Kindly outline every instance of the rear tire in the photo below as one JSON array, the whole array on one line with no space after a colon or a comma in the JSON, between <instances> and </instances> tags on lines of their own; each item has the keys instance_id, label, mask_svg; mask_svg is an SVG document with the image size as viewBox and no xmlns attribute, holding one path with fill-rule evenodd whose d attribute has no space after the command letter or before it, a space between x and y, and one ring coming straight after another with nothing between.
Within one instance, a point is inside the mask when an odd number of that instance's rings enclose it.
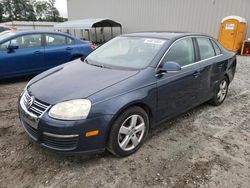
<instances>
[{"instance_id":1,"label":"rear tire","mask_svg":"<svg viewBox=\"0 0 250 188\"><path fill-rule=\"evenodd\" d=\"M140 148L144 141L147 136L149 128L149 121L148 114L141 108L137 106L135 106L126 110L121 114L118 117L115 121L111 129L107 148L110 152L119 157L125 157L130 155L134 153Z\"/></svg>"},{"instance_id":2,"label":"rear tire","mask_svg":"<svg viewBox=\"0 0 250 188\"><path fill-rule=\"evenodd\" d=\"M214 97L209 101L210 104L214 106L218 106L222 104L226 98L228 91L229 82L227 78L228 77L224 77L219 83L217 86L216 90L215 91Z\"/></svg>"}]
</instances>

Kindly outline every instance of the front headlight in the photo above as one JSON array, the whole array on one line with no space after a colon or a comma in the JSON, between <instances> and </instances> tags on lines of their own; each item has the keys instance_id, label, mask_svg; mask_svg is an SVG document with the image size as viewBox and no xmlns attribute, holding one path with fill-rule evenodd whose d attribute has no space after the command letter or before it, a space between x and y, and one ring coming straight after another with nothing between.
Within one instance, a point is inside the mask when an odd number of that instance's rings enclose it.
<instances>
[{"instance_id":1,"label":"front headlight","mask_svg":"<svg viewBox=\"0 0 250 188\"><path fill-rule=\"evenodd\" d=\"M86 119L90 111L91 107L91 103L89 100L85 99L75 99L77 100L73 100L60 103L57 104L52 107L49 112L49 116L56 119L65 120L75 120Z\"/></svg>"}]
</instances>

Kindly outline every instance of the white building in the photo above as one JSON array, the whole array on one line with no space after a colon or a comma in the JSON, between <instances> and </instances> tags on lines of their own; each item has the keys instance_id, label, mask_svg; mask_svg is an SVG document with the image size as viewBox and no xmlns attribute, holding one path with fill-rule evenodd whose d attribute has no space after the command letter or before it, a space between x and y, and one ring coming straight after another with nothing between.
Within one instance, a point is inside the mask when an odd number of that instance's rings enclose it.
<instances>
[{"instance_id":1,"label":"white building","mask_svg":"<svg viewBox=\"0 0 250 188\"><path fill-rule=\"evenodd\" d=\"M223 18L227 16L234 15L241 16L250 22L250 0L68 0L68 10L69 20L76 20L90 18L109 18L122 23L124 33L139 31L168 30L189 31L206 33L218 38L220 23ZM249 22L248 29L249 37L250 33L250 24Z\"/></svg>"}]
</instances>

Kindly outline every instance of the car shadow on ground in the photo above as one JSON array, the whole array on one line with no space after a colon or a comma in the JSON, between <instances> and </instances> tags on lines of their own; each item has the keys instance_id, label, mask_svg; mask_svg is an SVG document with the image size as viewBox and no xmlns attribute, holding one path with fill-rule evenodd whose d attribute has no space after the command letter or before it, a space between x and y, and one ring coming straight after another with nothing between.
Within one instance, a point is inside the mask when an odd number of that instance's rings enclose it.
<instances>
[{"instance_id":1,"label":"car shadow on ground","mask_svg":"<svg viewBox=\"0 0 250 188\"><path fill-rule=\"evenodd\" d=\"M23 82L27 82L31 80L34 76L34 75L32 76L26 76L11 78L1 79L0 81L0 85L10 84L14 84Z\"/></svg>"},{"instance_id":2,"label":"car shadow on ground","mask_svg":"<svg viewBox=\"0 0 250 188\"><path fill-rule=\"evenodd\" d=\"M185 121L185 119L190 118L191 116L195 117L198 113L202 111L206 108L211 107L208 103L204 103L182 114L164 122L160 124L155 127L150 129L149 133L145 142L144 145L149 145L151 141L155 136L159 137L163 134L164 134L171 129L174 129ZM60 161L66 161L72 164L73 163L81 163L92 162L102 159L100 158L113 159L117 159L117 157L113 155L106 150L105 152L97 154L78 154L70 155L58 153L42 148L39 145L35 144L35 149L38 150L43 153L49 157L55 158ZM143 145L139 150L143 150Z\"/></svg>"}]
</instances>

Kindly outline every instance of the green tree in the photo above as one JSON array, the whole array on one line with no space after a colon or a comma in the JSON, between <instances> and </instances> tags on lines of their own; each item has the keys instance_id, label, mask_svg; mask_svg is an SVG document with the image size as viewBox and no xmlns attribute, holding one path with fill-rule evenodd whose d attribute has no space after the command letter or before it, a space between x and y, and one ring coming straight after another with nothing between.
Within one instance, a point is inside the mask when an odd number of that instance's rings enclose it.
<instances>
[{"instance_id":1,"label":"green tree","mask_svg":"<svg viewBox=\"0 0 250 188\"><path fill-rule=\"evenodd\" d=\"M21 19L23 15L22 16L25 7L23 7L23 3L24 4L21 0L12 0L12 8L13 18L16 20L21 20Z\"/></svg>"},{"instance_id":2,"label":"green tree","mask_svg":"<svg viewBox=\"0 0 250 188\"><path fill-rule=\"evenodd\" d=\"M34 8L35 6L35 11L37 19L40 21L44 20L47 16L48 10L48 3L44 1L37 1L36 3L35 1Z\"/></svg>"},{"instance_id":3,"label":"green tree","mask_svg":"<svg viewBox=\"0 0 250 188\"><path fill-rule=\"evenodd\" d=\"M48 12L47 21L51 21L55 22L59 21L60 16L59 12L55 6L55 0L49 0L48 3Z\"/></svg>"},{"instance_id":4,"label":"green tree","mask_svg":"<svg viewBox=\"0 0 250 188\"><path fill-rule=\"evenodd\" d=\"M26 16L26 21L36 21L37 20L35 12L32 5L27 5L28 7L28 9L26 13L27 17Z\"/></svg>"},{"instance_id":5,"label":"green tree","mask_svg":"<svg viewBox=\"0 0 250 188\"><path fill-rule=\"evenodd\" d=\"M2 2L0 2L0 22L3 22L4 14L4 7Z\"/></svg>"},{"instance_id":6,"label":"green tree","mask_svg":"<svg viewBox=\"0 0 250 188\"><path fill-rule=\"evenodd\" d=\"M35 21L36 19L35 11L34 10L33 5L35 1L33 0L3 0L2 2L3 8L3 12L6 17L6 20L9 21L19 20L22 21Z\"/></svg>"},{"instance_id":7,"label":"green tree","mask_svg":"<svg viewBox=\"0 0 250 188\"><path fill-rule=\"evenodd\" d=\"M35 21L36 19L36 17L35 12L33 7L34 3L34 1L30 0L12 0L13 10L14 19L16 20L29 21Z\"/></svg>"},{"instance_id":8,"label":"green tree","mask_svg":"<svg viewBox=\"0 0 250 188\"><path fill-rule=\"evenodd\" d=\"M13 8L12 4L12 0L3 0L2 2L4 9L4 14L8 17L7 21L8 20L12 21L13 19L13 12L12 8Z\"/></svg>"},{"instance_id":9,"label":"green tree","mask_svg":"<svg viewBox=\"0 0 250 188\"><path fill-rule=\"evenodd\" d=\"M42 21L46 21L61 22L67 20L59 16L61 15L59 13L59 12L55 6L55 0L50 0L46 1L42 0L0 0L0 22L9 21L13 21L17 20L22 21L35 21L37 20Z\"/></svg>"}]
</instances>

